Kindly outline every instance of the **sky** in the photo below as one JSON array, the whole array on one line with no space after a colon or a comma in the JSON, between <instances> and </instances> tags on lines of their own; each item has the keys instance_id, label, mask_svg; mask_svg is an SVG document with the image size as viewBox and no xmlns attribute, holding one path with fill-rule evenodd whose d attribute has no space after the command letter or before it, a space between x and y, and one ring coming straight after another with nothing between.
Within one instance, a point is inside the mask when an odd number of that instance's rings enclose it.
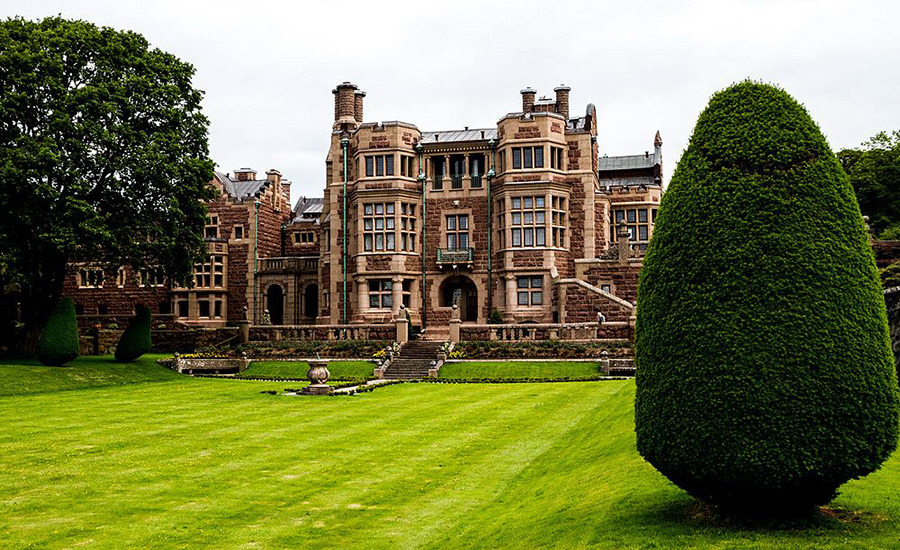
<instances>
[{"instance_id":1,"label":"sky","mask_svg":"<svg viewBox=\"0 0 900 550\"><path fill-rule=\"evenodd\" d=\"M365 91L365 121L403 120L425 131L495 126L502 115L521 110L520 89L529 86L552 98L555 85L571 86L571 115L582 114L588 102L597 106L601 155L638 154L650 149L657 129L663 138L664 180L669 181L699 114L714 92L746 78L778 84L807 107L835 150L857 146L878 132L900 129L900 2L853 0L630 1L519 1L313 2L154 0L0 0L0 15L35 19L57 14L143 34L151 44L196 66L195 86L205 92L203 108L210 121L210 154L223 173L247 166L263 172L274 167L293 182L292 196L322 196L333 111L333 87L349 80Z\"/></svg>"}]
</instances>

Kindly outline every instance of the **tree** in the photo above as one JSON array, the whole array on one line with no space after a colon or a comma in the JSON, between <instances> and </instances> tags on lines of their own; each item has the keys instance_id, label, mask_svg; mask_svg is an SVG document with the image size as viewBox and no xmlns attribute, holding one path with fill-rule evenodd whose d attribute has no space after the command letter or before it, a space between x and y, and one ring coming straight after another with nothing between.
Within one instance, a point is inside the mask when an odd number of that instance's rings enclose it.
<instances>
[{"instance_id":1,"label":"tree","mask_svg":"<svg viewBox=\"0 0 900 550\"><path fill-rule=\"evenodd\" d=\"M62 366L79 356L79 338L74 305L71 299L66 298L59 300L51 316L41 334L37 349L38 359L44 364L50 366Z\"/></svg>"},{"instance_id":2,"label":"tree","mask_svg":"<svg viewBox=\"0 0 900 550\"><path fill-rule=\"evenodd\" d=\"M830 501L842 483L875 471L896 447L900 406L885 311L877 272L858 205L846 177L816 124L800 104L778 87L744 81L714 95L700 117L661 204L639 279L635 349L637 365L636 430L638 451L663 474L692 495L727 509L760 512L799 512Z\"/></svg>"},{"instance_id":3,"label":"tree","mask_svg":"<svg viewBox=\"0 0 900 550\"><path fill-rule=\"evenodd\" d=\"M900 131L895 131L890 134L880 132L856 149L845 149L839 152L837 156L849 176L862 212L870 218L870 225L877 236L890 240L900 240Z\"/></svg>"},{"instance_id":4,"label":"tree","mask_svg":"<svg viewBox=\"0 0 900 550\"><path fill-rule=\"evenodd\" d=\"M21 311L30 343L59 300L67 265L71 262L91 262L113 268L122 265L159 267L174 282L186 282L194 262L207 255L201 235L205 216L205 201L213 197L207 183L213 178L213 163L208 157L208 121L200 110L202 94L190 84L195 68L169 54L150 47L142 35L52 16L36 22L16 18L0 21L0 187L0 262L6 266L9 280L21 284Z\"/></svg>"},{"instance_id":5,"label":"tree","mask_svg":"<svg viewBox=\"0 0 900 550\"><path fill-rule=\"evenodd\" d=\"M117 362L124 363L133 361L144 354L149 352L151 348L151 312L145 305L138 305L136 309L136 314L120 337L115 352L115 358Z\"/></svg>"}]
</instances>

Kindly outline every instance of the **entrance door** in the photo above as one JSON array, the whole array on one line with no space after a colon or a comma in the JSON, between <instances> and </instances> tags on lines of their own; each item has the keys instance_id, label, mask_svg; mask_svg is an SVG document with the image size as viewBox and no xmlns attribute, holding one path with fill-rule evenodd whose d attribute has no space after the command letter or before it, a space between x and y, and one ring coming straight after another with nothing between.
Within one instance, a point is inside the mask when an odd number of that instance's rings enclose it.
<instances>
[{"instance_id":1,"label":"entrance door","mask_svg":"<svg viewBox=\"0 0 900 550\"><path fill-rule=\"evenodd\" d=\"M465 322L476 322L478 317L478 307L477 288L473 282L468 277L462 276L455 276L445 279L441 286L442 306L446 307L450 307L455 304L459 307L460 319Z\"/></svg>"},{"instance_id":2,"label":"entrance door","mask_svg":"<svg viewBox=\"0 0 900 550\"><path fill-rule=\"evenodd\" d=\"M284 303L284 294L282 288L276 284L272 284L267 290L267 296L266 303L269 314L270 323L273 325L283 325Z\"/></svg>"},{"instance_id":3,"label":"entrance door","mask_svg":"<svg viewBox=\"0 0 900 550\"><path fill-rule=\"evenodd\" d=\"M316 284L310 284L305 287L304 294L304 316L307 318L316 318L318 315L318 288Z\"/></svg>"}]
</instances>

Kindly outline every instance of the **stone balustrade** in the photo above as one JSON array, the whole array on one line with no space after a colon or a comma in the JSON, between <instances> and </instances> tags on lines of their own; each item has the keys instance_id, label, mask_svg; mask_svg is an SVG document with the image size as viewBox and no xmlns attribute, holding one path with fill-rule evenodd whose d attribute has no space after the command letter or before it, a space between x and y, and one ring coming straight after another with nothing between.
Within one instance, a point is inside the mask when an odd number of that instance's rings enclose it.
<instances>
[{"instance_id":1,"label":"stone balustrade","mask_svg":"<svg viewBox=\"0 0 900 550\"><path fill-rule=\"evenodd\" d=\"M396 335L396 327L392 322L383 324L357 324L335 325L254 325L250 327L250 341L314 340L394 340Z\"/></svg>"},{"instance_id":2,"label":"stone balustrade","mask_svg":"<svg viewBox=\"0 0 900 550\"><path fill-rule=\"evenodd\" d=\"M548 340L564 340L568 341L591 340L609 338L628 338L631 328L628 322L587 322L585 323L514 324L493 324L481 325L463 324L460 328L460 337L461 341L472 340L513 341Z\"/></svg>"}]
</instances>

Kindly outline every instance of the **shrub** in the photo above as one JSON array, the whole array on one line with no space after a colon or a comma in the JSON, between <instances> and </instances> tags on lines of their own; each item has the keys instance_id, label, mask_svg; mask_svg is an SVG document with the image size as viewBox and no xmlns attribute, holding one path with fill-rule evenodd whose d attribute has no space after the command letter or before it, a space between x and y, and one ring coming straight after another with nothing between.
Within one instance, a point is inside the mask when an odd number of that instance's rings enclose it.
<instances>
[{"instance_id":1,"label":"shrub","mask_svg":"<svg viewBox=\"0 0 900 550\"><path fill-rule=\"evenodd\" d=\"M136 314L120 337L115 352L115 357L116 361L122 363L134 361L142 355L149 352L151 347L151 314L149 309L142 305L138 305L136 309Z\"/></svg>"},{"instance_id":2,"label":"shrub","mask_svg":"<svg viewBox=\"0 0 900 550\"><path fill-rule=\"evenodd\" d=\"M79 356L79 339L74 304L70 298L61 298L46 324L39 340L37 348L37 356L40 362L50 366L61 366L73 360Z\"/></svg>"},{"instance_id":3,"label":"shrub","mask_svg":"<svg viewBox=\"0 0 900 550\"><path fill-rule=\"evenodd\" d=\"M842 483L876 470L894 449L898 435L898 398L884 303L865 228L853 191L820 131L803 107L780 88L744 81L714 95L700 117L662 202L639 280L636 335L636 431L638 452L672 481L695 496L727 509L801 512L831 500Z\"/></svg>"},{"instance_id":4,"label":"shrub","mask_svg":"<svg viewBox=\"0 0 900 550\"><path fill-rule=\"evenodd\" d=\"M488 320L488 324L503 324L503 320L501 315L498 309L493 309Z\"/></svg>"}]
</instances>

